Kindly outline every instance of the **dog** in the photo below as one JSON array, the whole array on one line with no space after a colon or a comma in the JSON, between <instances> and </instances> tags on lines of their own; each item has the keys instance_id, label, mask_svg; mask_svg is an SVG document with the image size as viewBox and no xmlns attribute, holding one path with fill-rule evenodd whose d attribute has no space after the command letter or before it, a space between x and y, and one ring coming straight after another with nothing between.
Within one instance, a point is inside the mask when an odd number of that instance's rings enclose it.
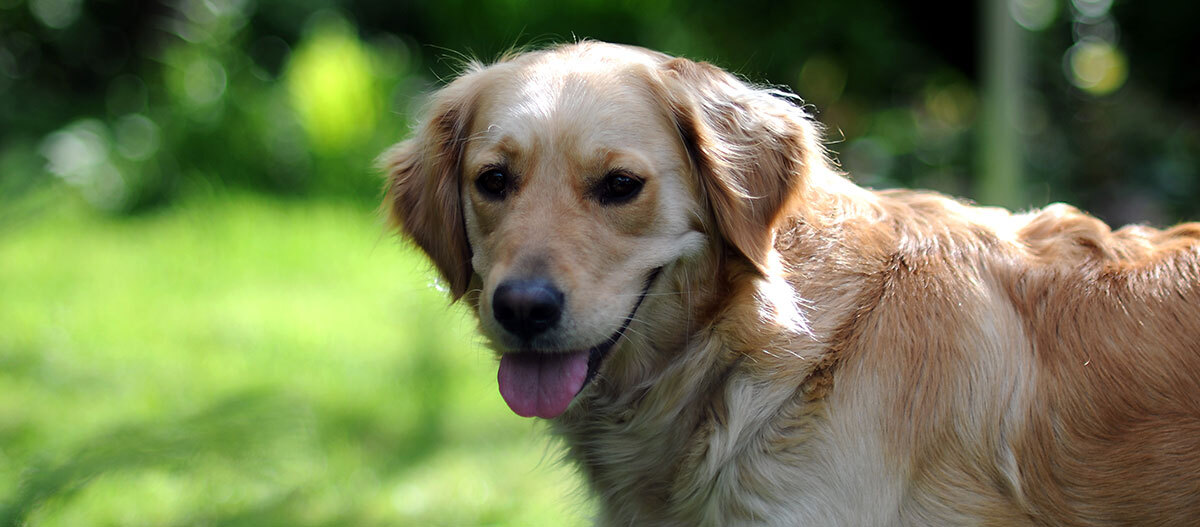
<instances>
[{"instance_id":1,"label":"dog","mask_svg":"<svg viewBox=\"0 0 1200 527\"><path fill-rule=\"evenodd\" d=\"M434 94L412 137L381 157L387 176L385 210L400 233L429 255L453 298L468 303L499 359L498 390L516 415L541 417L562 438L599 502L597 525L844 525L1195 525L1200 523L1200 223L1183 224L1164 230L1134 225L1114 231L1096 218L1061 203L1024 214L977 206L930 192L861 189L836 170L823 146L820 127L788 93L756 87L713 65L628 46L588 41L510 55L491 65L474 64Z\"/></svg>"}]
</instances>

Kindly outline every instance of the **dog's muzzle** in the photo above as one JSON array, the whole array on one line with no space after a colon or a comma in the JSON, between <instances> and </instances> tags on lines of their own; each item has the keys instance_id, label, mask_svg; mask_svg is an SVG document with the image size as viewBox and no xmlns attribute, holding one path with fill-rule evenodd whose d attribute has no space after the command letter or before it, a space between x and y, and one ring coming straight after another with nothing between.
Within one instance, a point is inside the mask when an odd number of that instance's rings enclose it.
<instances>
[{"instance_id":1,"label":"dog's muzzle","mask_svg":"<svg viewBox=\"0 0 1200 527\"><path fill-rule=\"evenodd\" d=\"M502 356L498 373L498 381L501 394L511 409L520 416L529 417L555 418L563 413L577 394L595 377L602 362L624 335L662 268L658 267L650 273L635 304L616 332L603 342L589 349L564 352L523 351L506 353ZM543 295L540 291L529 295Z\"/></svg>"}]
</instances>

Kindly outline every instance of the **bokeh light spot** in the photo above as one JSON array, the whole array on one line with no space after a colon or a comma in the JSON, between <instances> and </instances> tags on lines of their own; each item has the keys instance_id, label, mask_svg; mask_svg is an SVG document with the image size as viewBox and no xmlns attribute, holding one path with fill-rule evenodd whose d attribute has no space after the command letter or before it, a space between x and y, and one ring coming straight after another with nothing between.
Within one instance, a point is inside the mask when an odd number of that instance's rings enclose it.
<instances>
[{"instance_id":1,"label":"bokeh light spot","mask_svg":"<svg viewBox=\"0 0 1200 527\"><path fill-rule=\"evenodd\" d=\"M37 20L46 26L55 29L62 29L68 27L77 20L81 12L81 0L31 0L29 4L31 12Z\"/></svg>"},{"instance_id":2,"label":"bokeh light spot","mask_svg":"<svg viewBox=\"0 0 1200 527\"><path fill-rule=\"evenodd\" d=\"M115 124L116 146L119 153L125 157L134 160L144 160L149 158L157 152L160 142L159 135L159 127L152 120L141 114L132 114L120 118Z\"/></svg>"},{"instance_id":3,"label":"bokeh light spot","mask_svg":"<svg viewBox=\"0 0 1200 527\"><path fill-rule=\"evenodd\" d=\"M185 82L184 87L187 97L199 105L205 105L216 101L225 93L227 79L224 67L217 61L207 56L198 56L189 62L185 69L184 78Z\"/></svg>"},{"instance_id":4,"label":"bokeh light spot","mask_svg":"<svg viewBox=\"0 0 1200 527\"><path fill-rule=\"evenodd\" d=\"M1119 41L1119 30L1115 20L1111 17L1100 17L1102 18L1076 20L1072 25L1072 29L1073 35L1076 41L1092 38L1105 41L1113 45L1117 45Z\"/></svg>"},{"instance_id":5,"label":"bokeh light spot","mask_svg":"<svg viewBox=\"0 0 1200 527\"><path fill-rule=\"evenodd\" d=\"M71 124L48 135L41 143L39 151L47 161L46 170L70 185L79 189L83 196L96 207L104 209L116 209L122 205L127 195L125 180L121 173L110 160L111 139L107 125L95 119L85 119Z\"/></svg>"},{"instance_id":6,"label":"bokeh light spot","mask_svg":"<svg viewBox=\"0 0 1200 527\"><path fill-rule=\"evenodd\" d=\"M1105 95L1113 92L1123 85L1128 75L1126 57L1112 44L1096 39L1086 39L1077 43L1068 50L1064 58L1064 65L1069 80L1077 87L1094 95Z\"/></svg>"},{"instance_id":7,"label":"bokeh light spot","mask_svg":"<svg viewBox=\"0 0 1200 527\"><path fill-rule=\"evenodd\" d=\"M1078 15L1085 18L1099 18L1105 16L1109 11L1112 5L1112 0L1070 0Z\"/></svg>"},{"instance_id":8,"label":"bokeh light spot","mask_svg":"<svg viewBox=\"0 0 1200 527\"><path fill-rule=\"evenodd\" d=\"M65 128L50 134L43 140L40 151L48 162L46 169L69 183L75 184L80 183L85 179L87 171L107 161L109 149L109 139L106 127L98 121L89 119L75 123Z\"/></svg>"},{"instance_id":9,"label":"bokeh light spot","mask_svg":"<svg viewBox=\"0 0 1200 527\"><path fill-rule=\"evenodd\" d=\"M841 96L844 90L847 76L845 69L830 57L819 55L808 59L801 70L799 81L800 95L806 99L821 105L828 105L837 101Z\"/></svg>"},{"instance_id":10,"label":"bokeh light spot","mask_svg":"<svg viewBox=\"0 0 1200 527\"><path fill-rule=\"evenodd\" d=\"M966 84L956 83L943 86L931 86L925 90L925 106L927 111L936 121L940 125L952 130L961 130L973 122L977 102L974 92Z\"/></svg>"},{"instance_id":11,"label":"bokeh light spot","mask_svg":"<svg viewBox=\"0 0 1200 527\"><path fill-rule=\"evenodd\" d=\"M1015 21L1022 27L1031 31L1039 31L1044 29L1052 23L1057 15L1058 5L1055 0L1011 0L1009 4L1010 14Z\"/></svg>"},{"instance_id":12,"label":"bokeh light spot","mask_svg":"<svg viewBox=\"0 0 1200 527\"><path fill-rule=\"evenodd\" d=\"M328 153L338 152L350 145L370 137L374 130L380 102L369 52L359 39L353 26L342 18L325 14L315 20L308 35L292 55L285 77L292 105L312 145L316 150Z\"/></svg>"}]
</instances>

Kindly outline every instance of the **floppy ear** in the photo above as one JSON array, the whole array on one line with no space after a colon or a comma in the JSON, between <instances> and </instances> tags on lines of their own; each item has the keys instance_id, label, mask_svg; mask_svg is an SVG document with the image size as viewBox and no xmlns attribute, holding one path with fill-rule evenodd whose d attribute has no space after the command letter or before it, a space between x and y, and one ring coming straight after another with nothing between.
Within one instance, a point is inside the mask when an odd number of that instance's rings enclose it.
<instances>
[{"instance_id":1,"label":"floppy ear","mask_svg":"<svg viewBox=\"0 0 1200 527\"><path fill-rule=\"evenodd\" d=\"M773 228L781 215L796 205L809 171L828 167L816 124L798 107L782 97L780 92L754 88L716 66L678 58L662 62L660 68L663 94L700 177L700 185L722 237L764 275L773 240Z\"/></svg>"},{"instance_id":2,"label":"floppy ear","mask_svg":"<svg viewBox=\"0 0 1200 527\"><path fill-rule=\"evenodd\" d=\"M387 173L386 194L384 204L392 224L427 253L449 286L453 301L457 300L466 292L472 275L471 254L461 208L459 177L461 159L465 144L472 96L464 93L462 87L452 84L434 96L433 105L427 117L420 125L413 137L394 146L381 157Z\"/></svg>"}]
</instances>

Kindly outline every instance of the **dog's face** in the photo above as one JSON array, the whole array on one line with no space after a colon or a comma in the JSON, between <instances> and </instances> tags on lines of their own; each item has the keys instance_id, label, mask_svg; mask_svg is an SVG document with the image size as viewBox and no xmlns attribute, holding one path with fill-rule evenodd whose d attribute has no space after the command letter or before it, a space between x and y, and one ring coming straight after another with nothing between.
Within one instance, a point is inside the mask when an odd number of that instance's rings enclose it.
<instances>
[{"instance_id":1,"label":"dog's face","mask_svg":"<svg viewBox=\"0 0 1200 527\"><path fill-rule=\"evenodd\" d=\"M472 253L471 266L480 279L479 316L483 330L501 349L549 352L593 349L614 337L632 313L658 269L699 248L703 239L696 190L688 179L691 172L686 150L665 110L654 104L643 87L615 78L610 68L580 71L568 69L565 59L550 56L548 61L526 67L486 70L478 81L482 85L463 154L459 185L464 221Z\"/></svg>"},{"instance_id":2,"label":"dog's face","mask_svg":"<svg viewBox=\"0 0 1200 527\"><path fill-rule=\"evenodd\" d=\"M634 48L588 43L528 55L465 74L435 95L429 118L413 137L387 154L390 172L389 199L393 218L431 257L457 297L466 294L477 310L482 330L502 354L499 378L501 393L515 413L550 418L561 414L614 350L635 353L623 345L657 284L681 262L721 243L754 265L761 265L770 246L769 224L794 190L790 175L758 177L758 167L791 162L790 143L779 138L782 129L760 120L733 123L748 106L721 91L744 86L719 70ZM722 132L735 126L747 135L742 144Z\"/></svg>"},{"instance_id":3,"label":"dog's face","mask_svg":"<svg viewBox=\"0 0 1200 527\"><path fill-rule=\"evenodd\" d=\"M685 177L690 173L687 154L664 110L651 102L643 89L612 79L612 71L570 71L552 61L535 66L487 71L478 82L485 86L477 102L462 160L459 185L468 240L472 250L471 266L480 279L478 313L482 329L498 348L511 351L502 359L500 384L505 399L518 414L552 417L562 412L625 330L662 267L699 248L703 238L695 212L698 198Z\"/></svg>"}]
</instances>

